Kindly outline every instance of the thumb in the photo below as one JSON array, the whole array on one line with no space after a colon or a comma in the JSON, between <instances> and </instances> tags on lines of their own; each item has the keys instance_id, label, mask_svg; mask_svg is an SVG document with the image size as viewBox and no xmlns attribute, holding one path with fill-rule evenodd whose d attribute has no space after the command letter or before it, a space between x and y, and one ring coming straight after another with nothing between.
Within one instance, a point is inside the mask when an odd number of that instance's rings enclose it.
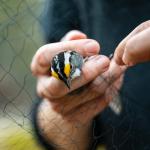
<instances>
[{"instance_id":1,"label":"thumb","mask_svg":"<svg viewBox=\"0 0 150 150\"><path fill-rule=\"evenodd\" d=\"M122 59L124 63L125 64L131 66L138 63L143 62L149 61L150 59L150 41L149 43L150 39L150 28L148 28L143 31L137 34L130 39L127 43L125 47L124 53Z\"/></svg>"}]
</instances>

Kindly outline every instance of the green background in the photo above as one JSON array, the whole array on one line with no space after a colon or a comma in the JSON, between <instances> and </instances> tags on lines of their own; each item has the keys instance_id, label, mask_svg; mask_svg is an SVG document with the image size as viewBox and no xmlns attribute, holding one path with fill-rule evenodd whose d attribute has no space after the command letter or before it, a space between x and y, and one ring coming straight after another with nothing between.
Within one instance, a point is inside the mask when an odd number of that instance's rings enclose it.
<instances>
[{"instance_id":1,"label":"green background","mask_svg":"<svg viewBox=\"0 0 150 150\"><path fill-rule=\"evenodd\" d=\"M41 30L40 18L41 18L46 6L45 4L45 0L1 0L0 3L0 150L31 150L35 149L38 150L38 145L35 146L35 144L32 139L34 139L32 131L30 125L30 121L31 107L33 102L35 98L35 89L36 82L30 71L30 63L34 54L39 47L43 45L43 34Z\"/></svg>"}]
</instances>

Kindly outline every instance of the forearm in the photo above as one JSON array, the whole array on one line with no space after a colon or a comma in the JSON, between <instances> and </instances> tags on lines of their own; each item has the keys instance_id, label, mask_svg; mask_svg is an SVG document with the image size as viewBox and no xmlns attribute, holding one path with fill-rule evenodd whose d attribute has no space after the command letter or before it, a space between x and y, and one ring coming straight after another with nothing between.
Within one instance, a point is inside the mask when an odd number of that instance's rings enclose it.
<instances>
[{"instance_id":1,"label":"forearm","mask_svg":"<svg viewBox=\"0 0 150 150\"><path fill-rule=\"evenodd\" d=\"M60 149L67 150L87 150L90 144L91 138L91 123L84 124L84 125L78 122L70 121L66 120L65 117L63 117L55 112L51 107L50 103L48 101L44 100L43 101L39 107L39 110L37 116L38 120L38 124L42 135L46 138L46 140L54 144L53 146L54 146L56 150L62 150Z\"/></svg>"}]
</instances>

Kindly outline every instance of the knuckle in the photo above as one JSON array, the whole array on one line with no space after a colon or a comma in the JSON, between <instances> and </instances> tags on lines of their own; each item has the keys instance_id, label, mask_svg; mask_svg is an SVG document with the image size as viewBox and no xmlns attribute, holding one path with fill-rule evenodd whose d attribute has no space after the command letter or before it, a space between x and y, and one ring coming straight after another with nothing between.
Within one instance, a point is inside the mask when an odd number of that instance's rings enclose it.
<instances>
[{"instance_id":1,"label":"knuckle","mask_svg":"<svg viewBox=\"0 0 150 150\"><path fill-rule=\"evenodd\" d=\"M130 39L127 43L125 49L125 53L129 55L131 57L135 55L136 43L135 45L132 39Z\"/></svg>"},{"instance_id":2,"label":"knuckle","mask_svg":"<svg viewBox=\"0 0 150 150\"><path fill-rule=\"evenodd\" d=\"M150 26L150 20L148 20L142 23L136 28L136 32L140 32L144 30L145 29L149 28Z\"/></svg>"}]
</instances>

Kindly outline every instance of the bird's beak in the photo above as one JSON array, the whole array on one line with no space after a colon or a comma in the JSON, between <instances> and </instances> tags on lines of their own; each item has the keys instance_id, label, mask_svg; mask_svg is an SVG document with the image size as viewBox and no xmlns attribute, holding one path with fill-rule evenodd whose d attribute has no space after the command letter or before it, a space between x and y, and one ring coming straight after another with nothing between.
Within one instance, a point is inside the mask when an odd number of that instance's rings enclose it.
<instances>
[{"instance_id":1,"label":"bird's beak","mask_svg":"<svg viewBox=\"0 0 150 150\"><path fill-rule=\"evenodd\" d=\"M64 81L64 82L69 89L70 89L71 85L71 79L69 78Z\"/></svg>"}]
</instances>

